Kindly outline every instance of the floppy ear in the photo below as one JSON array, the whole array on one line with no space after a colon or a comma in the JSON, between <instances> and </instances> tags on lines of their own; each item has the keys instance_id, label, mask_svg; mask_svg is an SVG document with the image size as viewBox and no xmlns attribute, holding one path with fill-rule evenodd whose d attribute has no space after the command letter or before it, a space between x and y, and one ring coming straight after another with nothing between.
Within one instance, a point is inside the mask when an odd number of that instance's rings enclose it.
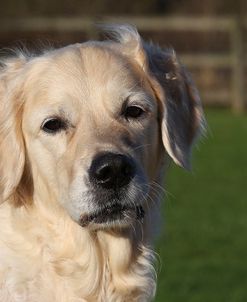
<instances>
[{"instance_id":1,"label":"floppy ear","mask_svg":"<svg viewBox=\"0 0 247 302\"><path fill-rule=\"evenodd\" d=\"M22 103L21 78L19 74L25 63L24 57L9 59L1 63L0 74L0 203L1 203L10 198L15 191L21 179L23 173L25 160L24 145L21 128L22 114Z\"/></svg>"},{"instance_id":2,"label":"floppy ear","mask_svg":"<svg viewBox=\"0 0 247 302\"><path fill-rule=\"evenodd\" d=\"M166 150L175 163L187 169L190 167L190 155L192 145L196 137L203 128L204 120L203 113L198 92L185 68L179 63L173 50L164 50L152 44L147 44L143 42L137 31L134 27L127 25L108 25L103 27L114 41L118 42L118 46L122 53L127 56L136 61L146 74L160 105L160 117L162 137L163 143Z\"/></svg>"},{"instance_id":3,"label":"floppy ear","mask_svg":"<svg viewBox=\"0 0 247 302\"><path fill-rule=\"evenodd\" d=\"M164 146L170 156L176 164L188 169L190 168L190 162L191 150L193 143L198 135L203 130L205 125L203 112L200 100L199 94L189 74L186 70L185 67L180 64L173 50L163 50L151 44L152 45L144 45L147 57L147 63L150 75L150 82L158 99L160 100L161 124L162 138Z\"/></svg>"}]
</instances>

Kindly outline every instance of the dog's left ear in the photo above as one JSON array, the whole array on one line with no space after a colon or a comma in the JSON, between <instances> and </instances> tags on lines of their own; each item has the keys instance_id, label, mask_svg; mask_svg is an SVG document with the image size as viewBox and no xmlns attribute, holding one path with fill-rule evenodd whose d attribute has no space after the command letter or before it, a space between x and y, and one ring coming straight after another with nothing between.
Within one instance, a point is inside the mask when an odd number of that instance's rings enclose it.
<instances>
[{"instance_id":1,"label":"dog's left ear","mask_svg":"<svg viewBox=\"0 0 247 302\"><path fill-rule=\"evenodd\" d=\"M126 25L108 26L105 28L112 39L118 42L118 46L123 54L135 60L146 74L157 99L159 103L161 131L164 146L167 152L176 164L188 169L190 168L190 158L191 148L195 139L204 127L204 117L198 92L193 82L185 68L180 64L173 50L164 50L152 44L147 44L143 42L137 31L134 27Z\"/></svg>"},{"instance_id":2,"label":"dog's left ear","mask_svg":"<svg viewBox=\"0 0 247 302\"><path fill-rule=\"evenodd\" d=\"M164 146L168 153L175 163L187 169L190 169L190 163L191 151L193 143L200 133L204 130L205 122L199 94L189 74L184 67L179 62L173 50L163 50L153 45L144 44L144 48L146 55L146 71L149 76L150 82L156 96L160 103L160 114L162 138Z\"/></svg>"}]
</instances>

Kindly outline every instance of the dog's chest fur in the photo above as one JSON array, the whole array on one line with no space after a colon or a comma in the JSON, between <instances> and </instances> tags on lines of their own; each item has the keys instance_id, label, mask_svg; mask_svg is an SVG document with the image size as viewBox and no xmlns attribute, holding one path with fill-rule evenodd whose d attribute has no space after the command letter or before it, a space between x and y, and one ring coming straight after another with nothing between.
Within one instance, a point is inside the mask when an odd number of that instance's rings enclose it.
<instances>
[{"instance_id":1,"label":"dog's chest fur","mask_svg":"<svg viewBox=\"0 0 247 302\"><path fill-rule=\"evenodd\" d=\"M63 218L57 219L56 215L51 215L50 220L45 221L40 217L36 217L32 214L32 219L28 218L26 212L13 213L7 206L2 206L0 213L1 234L0 239L0 280L4 280L0 285L0 301L5 302L59 302L94 302L103 302L148 301L155 289L155 282L150 261L151 253L142 245L137 246L134 251L130 239L119 237L103 231L93 233L83 229L72 222Z\"/></svg>"}]
</instances>

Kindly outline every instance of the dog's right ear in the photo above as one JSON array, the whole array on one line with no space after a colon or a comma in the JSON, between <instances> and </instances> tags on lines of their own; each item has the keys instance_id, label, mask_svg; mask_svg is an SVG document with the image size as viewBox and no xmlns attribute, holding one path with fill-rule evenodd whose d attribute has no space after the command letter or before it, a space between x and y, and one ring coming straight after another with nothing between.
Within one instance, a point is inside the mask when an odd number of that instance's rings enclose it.
<instances>
[{"instance_id":1,"label":"dog's right ear","mask_svg":"<svg viewBox=\"0 0 247 302\"><path fill-rule=\"evenodd\" d=\"M15 191L21 179L24 169L25 158L24 145L21 128L22 118L23 97L22 96L23 90L22 86L23 78L21 75L23 67L26 63L26 59L22 54L18 57L0 61L0 204L11 197Z\"/></svg>"}]
</instances>

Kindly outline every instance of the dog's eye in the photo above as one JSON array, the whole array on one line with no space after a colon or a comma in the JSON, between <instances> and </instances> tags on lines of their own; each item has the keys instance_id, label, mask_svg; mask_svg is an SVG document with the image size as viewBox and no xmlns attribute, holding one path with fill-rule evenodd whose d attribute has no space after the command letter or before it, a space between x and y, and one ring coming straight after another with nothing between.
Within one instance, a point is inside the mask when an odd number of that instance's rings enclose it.
<instances>
[{"instance_id":1,"label":"dog's eye","mask_svg":"<svg viewBox=\"0 0 247 302\"><path fill-rule=\"evenodd\" d=\"M141 107L137 106L133 106L135 105L131 106L130 106L125 109L124 115L126 119L136 119L142 116L145 112Z\"/></svg>"},{"instance_id":2,"label":"dog's eye","mask_svg":"<svg viewBox=\"0 0 247 302\"><path fill-rule=\"evenodd\" d=\"M67 126L66 122L61 119L57 118L51 118L47 120L43 123L42 127L42 130L48 133L56 133L67 128Z\"/></svg>"}]
</instances>

